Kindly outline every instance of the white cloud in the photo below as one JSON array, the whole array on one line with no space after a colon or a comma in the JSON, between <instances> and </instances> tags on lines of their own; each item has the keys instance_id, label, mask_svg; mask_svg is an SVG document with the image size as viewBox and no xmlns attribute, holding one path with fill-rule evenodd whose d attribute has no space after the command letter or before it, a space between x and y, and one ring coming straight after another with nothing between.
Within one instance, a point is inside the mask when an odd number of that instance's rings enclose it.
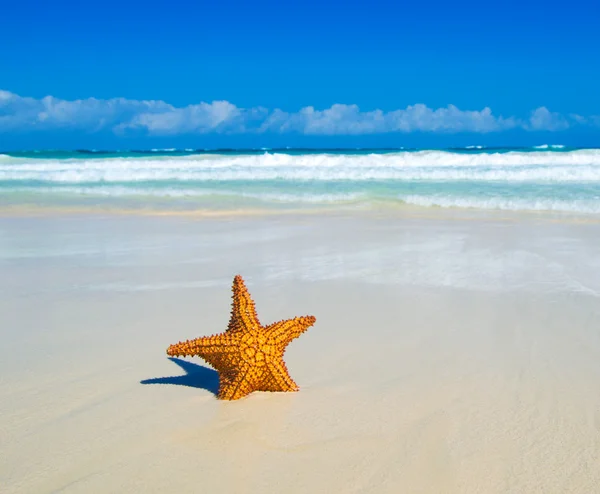
<instances>
[{"instance_id":1,"label":"white cloud","mask_svg":"<svg viewBox=\"0 0 600 494\"><path fill-rule=\"evenodd\" d=\"M183 107L175 107L163 101L117 98L105 100L93 98L69 101L49 96L39 99L31 98L0 90L0 132L65 129L93 132L107 130L120 134L136 131L141 131L151 135L168 135L216 132L225 133L297 133L315 135L353 135L398 132L406 133L413 132L455 133L460 132L483 133L519 128L531 131L561 131L576 125L589 125L600 126L600 116L585 117L574 114L566 116L549 111L546 107L536 108L525 121L515 117L495 116L490 108L472 111L461 110L455 106L433 109L419 103L405 108L387 112L381 110L361 111L357 105L335 104L328 109L318 110L310 106L291 113L276 109L271 111L261 107L241 108L227 101L203 102Z\"/></svg>"},{"instance_id":2,"label":"white cloud","mask_svg":"<svg viewBox=\"0 0 600 494\"><path fill-rule=\"evenodd\" d=\"M69 101L49 96L39 99L24 97L5 91L0 91L0 131L11 130L44 130L62 128L95 131L111 127L121 122L129 120L140 114L148 112L169 112L173 107L161 101L141 101L119 98L104 100L93 98Z\"/></svg>"},{"instance_id":3,"label":"white cloud","mask_svg":"<svg viewBox=\"0 0 600 494\"><path fill-rule=\"evenodd\" d=\"M503 130L517 127L520 123L513 118L494 117L489 107L479 111L463 111L452 105L434 110L422 104L411 105L406 108L389 112L378 110L367 112L361 112L357 105L336 104L320 112L309 106L291 114L276 109L261 127L262 131L271 130L282 132L294 131L309 134L359 134L393 132L412 132L416 131L433 132L475 132L482 133Z\"/></svg>"},{"instance_id":4,"label":"white cloud","mask_svg":"<svg viewBox=\"0 0 600 494\"><path fill-rule=\"evenodd\" d=\"M570 127L570 123L565 117L558 113L549 111L546 107L540 107L532 112L529 121L529 125L532 130L545 131L555 131L564 130ZM578 114L574 120L577 121Z\"/></svg>"},{"instance_id":5,"label":"white cloud","mask_svg":"<svg viewBox=\"0 0 600 494\"><path fill-rule=\"evenodd\" d=\"M149 133L163 135L183 133L202 133L221 130L229 125L241 116L242 111L232 104L226 101L216 101L210 104L204 102L196 105L192 105L182 108L176 108L169 105L162 111L139 112L130 119L117 125L114 129L120 132L135 128L146 129Z\"/></svg>"}]
</instances>

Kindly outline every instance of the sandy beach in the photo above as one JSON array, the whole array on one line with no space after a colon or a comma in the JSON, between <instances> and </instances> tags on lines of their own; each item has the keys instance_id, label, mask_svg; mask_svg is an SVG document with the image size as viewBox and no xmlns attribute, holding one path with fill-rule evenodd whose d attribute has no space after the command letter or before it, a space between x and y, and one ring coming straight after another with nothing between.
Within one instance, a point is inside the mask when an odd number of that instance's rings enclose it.
<instances>
[{"instance_id":1,"label":"sandy beach","mask_svg":"<svg viewBox=\"0 0 600 494\"><path fill-rule=\"evenodd\" d=\"M259 493L597 493L600 483L600 224L595 217L581 218L541 214L443 211L431 209L426 214L407 211L197 217L193 215L9 214L0 217L0 487L2 493ZM286 361L299 393L255 393L237 402L216 400L217 375L202 359L169 359L164 352L170 343L224 331L228 323L233 275L243 274L263 323L312 313L318 322L287 348Z\"/></svg>"}]
</instances>

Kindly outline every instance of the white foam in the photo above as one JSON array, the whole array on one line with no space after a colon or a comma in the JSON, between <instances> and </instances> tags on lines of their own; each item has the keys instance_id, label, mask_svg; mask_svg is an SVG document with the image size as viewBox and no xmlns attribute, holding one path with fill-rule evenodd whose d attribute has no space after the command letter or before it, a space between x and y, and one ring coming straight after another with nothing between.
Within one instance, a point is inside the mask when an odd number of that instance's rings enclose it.
<instances>
[{"instance_id":1,"label":"white foam","mask_svg":"<svg viewBox=\"0 0 600 494\"><path fill-rule=\"evenodd\" d=\"M419 206L432 207L472 209L498 210L517 211L547 211L598 214L600 213L600 200L579 200L575 199L571 200L539 198L522 199L497 197L484 198L416 195L405 195L398 198L406 203Z\"/></svg>"},{"instance_id":2,"label":"white foam","mask_svg":"<svg viewBox=\"0 0 600 494\"><path fill-rule=\"evenodd\" d=\"M547 211L590 214L600 214L600 199L585 199L543 198L531 196L527 198L505 197L499 195L484 198L465 195L460 196L447 194L420 195L416 194L402 194L395 197L370 195L368 191L358 192L317 193L308 191L282 192L269 191L259 192L244 192L240 190L189 189L180 188L147 189L141 188L117 186L108 186L104 187L68 187L20 188L15 191L50 195L59 194L84 197L135 199L154 198L161 199L188 200L192 201L202 199L219 201L223 199L256 201L266 204L319 204L354 205L361 204L382 206L386 204L402 203L424 207L520 211ZM215 205L224 203L218 201Z\"/></svg>"},{"instance_id":3,"label":"white foam","mask_svg":"<svg viewBox=\"0 0 600 494\"><path fill-rule=\"evenodd\" d=\"M17 181L32 180L53 183L77 183L166 181L305 180L331 181L336 180L364 181L369 180L399 180L442 181L448 180L521 182L534 181L557 182L600 182L600 150L579 150L562 153L536 152L516 152L485 154L454 153L441 151L428 151L362 155L333 155L329 154L305 155L270 154L237 156L203 155L176 157L48 160L14 159L0 161L0 181Z\"/></svg>"},{"instance_id":4,"label":"white foam","mask_svg":"<svg viewBox=\"0 0 600 494\"><path fill-rule=\"evenodd\" d=\"M534 149L539 149L543 150L552 149L564 149L565 147L564 145L558 144L551 144L553 145L546 144L542 144L544 145L534 146Z\"/></svg>"},{"instance_id":5,"label":"white foam","mask_svg":"<svg viewBox=\"0 0 600 494\"><path fill-rule=\"evenodd\" d=\"M171 188L152 189L118 186L92 187L62 187L20 187L13 190L18 193L57 194L97 197L118 198L142 198L146 197L155 198L193 199L211 197L222 197L252 199L265 202L286 203L348 203L367 198L367 194L359 193L333 193L329 194L305 192L287 193L277 192L259 192L253 193L236 190L230 190Z\"/></svg>"},{"instance_id":6,"label":"white foam","mask_svg":"<svg viewBox=\"0 0 600 494\"><path fill-rule=\"evenodd\" d=\"M0 155L0 185L3 191L80 196L101 197L211 198L239 198L271 203L360 203L371 204L375 201L399 201L424 206L517 210L543 210L600 214L600 150L578 150L562 152L537 151L477 154L440 151L403 152L384 154L315 154L293 155L278 153L266 153L258 155L202 155L167 157L69 159L59 160L16 158ZM19 200L14 194L6 200ZM412 192L398 196L403 190Z\"/></svg>"}]
</instances>

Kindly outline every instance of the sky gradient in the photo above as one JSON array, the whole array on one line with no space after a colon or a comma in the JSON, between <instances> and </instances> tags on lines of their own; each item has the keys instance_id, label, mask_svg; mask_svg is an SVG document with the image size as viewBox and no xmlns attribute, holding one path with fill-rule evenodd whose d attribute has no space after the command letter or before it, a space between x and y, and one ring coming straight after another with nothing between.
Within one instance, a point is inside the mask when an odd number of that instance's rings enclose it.
<instances>
[{"instance_id":1,"label":"sky gradient","mask_svg":"<svg viewBox=\"0 0 600 494\"><path fill-rule=\"evenodd\" d=\"M582 146L600 145L600 55L600 8L597 3L576 1L554 5L539 1L504 2L491 5L480 2L290 2L260 1L180 2L107 1L99 3L17 1L3 7L3 26L0 37L0 63L0 149L52 147L162 147L369 146L529 145L547 141Z\"/></svg>"}]
</instances>

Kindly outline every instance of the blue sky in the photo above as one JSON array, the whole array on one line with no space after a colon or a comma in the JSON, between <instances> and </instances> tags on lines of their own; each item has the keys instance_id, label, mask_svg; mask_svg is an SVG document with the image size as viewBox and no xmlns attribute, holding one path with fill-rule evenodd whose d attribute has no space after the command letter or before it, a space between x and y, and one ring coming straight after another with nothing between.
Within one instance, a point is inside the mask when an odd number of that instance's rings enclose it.
<instances>
[{"instance_id":1,"label":"blue sky","mask_svg":"<svg viewBox=\"0 0 600 494\"><path fill-rule=\"evenodd\" d=\"M417 145L431 147L474 144L536 144L547 141L575 145L600 145L600 7L597 2L576 0L562 4L537 1L473 2L400 2L234 1L204 2L160 1L46 2L21 0L3 6L0 58L0 149L42 147L208 147Z\"/></svg>"}]
</instances>

